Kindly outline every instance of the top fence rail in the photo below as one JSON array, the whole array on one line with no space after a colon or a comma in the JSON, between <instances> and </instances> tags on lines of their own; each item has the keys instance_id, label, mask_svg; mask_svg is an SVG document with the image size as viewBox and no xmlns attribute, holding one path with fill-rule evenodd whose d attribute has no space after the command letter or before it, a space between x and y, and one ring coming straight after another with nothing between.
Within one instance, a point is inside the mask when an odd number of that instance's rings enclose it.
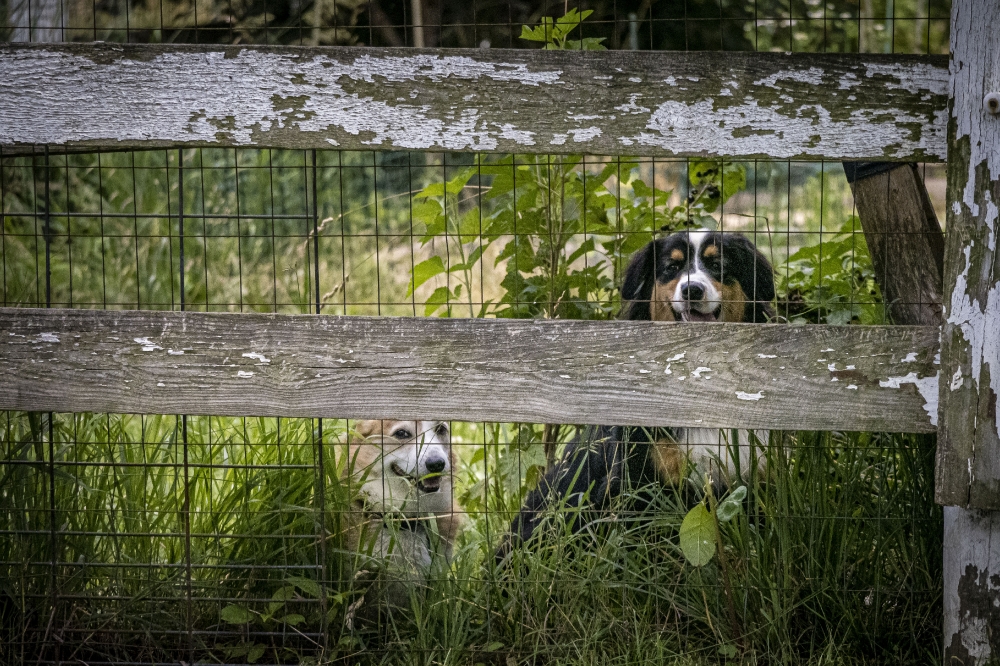
<instances>
[{"instance_id":1,"label":"top fence rail","mask_svg":"<svg viewBox=\"0 0 1000 666\"><path fill-rule=\"evenodd\" d=\"M948 67L946 57L861 54L662 52L560 52L523 50L121 45L119 44L9 45L0 48L0 145L5 154L30 151L36 144L90 150L171 146L370 149L686 157L877 160L942 162L946 156Z\"/></svg>"}]
</instances>

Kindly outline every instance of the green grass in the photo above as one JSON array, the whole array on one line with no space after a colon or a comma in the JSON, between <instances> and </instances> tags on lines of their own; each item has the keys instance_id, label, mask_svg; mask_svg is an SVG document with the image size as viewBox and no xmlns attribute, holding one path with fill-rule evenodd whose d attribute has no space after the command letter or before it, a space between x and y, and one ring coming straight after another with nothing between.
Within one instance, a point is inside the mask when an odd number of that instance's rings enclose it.
<instances>
[{"instance_id":1,"label":"green grass","mask_svg":"<svg viewBox=\"0 0 1000 666\"><path fill-rule=\"evenodd\" d=\"M261 663L300 663L307 657L354 659L392 663L465 663L469 660L548 659L573 663L636 663L653 657L681 663L717 663L731 656L739 663L933 663L940 657L941 513L932 501L933 446L925 436L809 433L775 435L764 477L752 480L747 512L722 528L732 599L725 595L718 560L698 569L683 562L677 532L686 507L674 490L655 490L653 508L638 516L619 508L589 534L574 536L557 528L541 548L518 552L508 570L493 571L492 552L507 525L502 509L517 506L516 494L487 498L492 511L473 511L452 567L407 609L385 620L380 628L347 621L348 608L364 592L338 537L338 524L349 509L347 490L337 480L343 422L324 422L324 475L320 477L317 423L304 420L188 418L186 466L176 417L54 415L50 451L47 416L8 413L3 422L0 509L7 534L0 544L4 602L3 663L18 662L18 644L50 643L58 636L84 660L180 659L190 651L203 660L241 659L256 646ZM459 443L461 484L498 472L501 461L492 453L473 463L475 450L501 451L497 429L486 429L486 444ZM227 605L276 618L242 625L222 621ZM326 652L297 634L326 631ZM323 582L328 615L323 618L315 585ZM190 642L185 632L189 625L198 631ZM291 584L295 592L274 597ZM53 612L53 576L58 600ZM188 586L187 547L192 565ZM82 647L73 638L89 636Z\"/></svg>"},{"instance_id":2,"label":"green grass","mask_svg":"<svg viewBox=\"0 0 1000 666\"><path fill-rule=\"evenodd\" d=\"M455 495L469 519L451 569L379 625L349 619L367 584L343 548L340 529L352 495L338 480L346 421L323 421L306 420L188 417L186 428L177 416L63 415L48 415L5 413L0 425L0 663L34 663L38 660L312 663L320 657L355 663L529 663L828 664L937 663L941 638L941 510L932 503L933 441L925 437L870 433L774 433L765 476L746 480L751 491L745 513L722 528L727 563L694 568L681 557L677 531L688 506L673 490L655 490L653 508L640 517L621 506L589 534L574 536L556 529L543 548L518 553L510 570L493 571L493 551L545 460L538 425L453 424L459 457ZM46 174L51 212L51 303L71 307L174 309L180 308L178 152L153 151L54 157L47 175L41 158L4 158L1 162L3 304L28 306L46 303L44 211ZM184 151L185 306L188 310L314 312L315 300L311 153L261 150ZM438 283L406 298L410 268L430 255L411 235L410 193L453 176L465 157L447 166L408 154L317 152L319 290L324 313L412 315ZM726 214L766 214L767 222L747 222L778 261L847 214L843 176L797 168L753 171L761 190L759 211L735 201ZM686 166L660 162L639 167L656 187L677 188ZM487 298L502 267L486 266L475 287Z\"/></svg>"}]
</instances>

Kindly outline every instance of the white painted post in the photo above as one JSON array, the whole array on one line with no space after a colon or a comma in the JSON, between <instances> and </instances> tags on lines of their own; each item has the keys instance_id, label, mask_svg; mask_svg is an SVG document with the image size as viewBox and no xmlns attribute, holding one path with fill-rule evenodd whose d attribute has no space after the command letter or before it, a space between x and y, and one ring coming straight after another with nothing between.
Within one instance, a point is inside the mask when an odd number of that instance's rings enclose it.
<instances>
[{"instance_id":1,"label":"white painted post","mask_svg":"<svg viewBox=\"0 0 1000 666\"><path fill-rule=\"evenodd\" d=\"M1000 199L1000 116L989 106L990 95L1000 93L1000 4L995 0L954 0L951 17L951 94L948 139L948 210L941 359L940 406L936 490L937 501L945 506L944 551L944 664L969 666L991 663L1000 655L1000 433L997 416L997 399L1000 392L1000 286L996 247Z\"/></svg>"}]
</instances>

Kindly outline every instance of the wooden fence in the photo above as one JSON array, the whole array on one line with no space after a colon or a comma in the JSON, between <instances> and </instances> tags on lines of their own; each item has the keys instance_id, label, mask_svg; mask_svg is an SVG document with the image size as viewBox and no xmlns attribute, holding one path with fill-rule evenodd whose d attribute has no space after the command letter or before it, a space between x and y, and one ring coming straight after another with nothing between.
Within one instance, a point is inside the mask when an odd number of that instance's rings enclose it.
<instances>
[{"instance_id":1,"label":"wooden fence","mask_svg":"<svg viewBox=\"0 0 1000 666\"><path fill-rule=\"evenodd\" d=\"M984 663L1000 651L1000 633L992 631L1000 583L1000 452L996 408L1000 384L1000 287L995 248L1000 194L1000 120L983 101L1000 87L1000 6L993 0L953 0L950 68L945 58L860 55L504 51L411 49L154 46L95 44L0 47L0 147L4 155L33 152L42 144L52 151L185 146L441 150L899 161L948 161L948 237L943 259L944 288L921 183L909 169L885 170L878 176L897 199L890 206L864 178L853 185L884 291L901 301L933 305L919 310L894 309L896 321L917 326L822 327L616 322L445 320L7 309L0 314L0 409L338 417L431 417L468 420L622 423L740 428L938 431L937 500L945 505L945 653L948 663ZM890 252L882 242L904 231ZM708 414L698 407L707 400L720 407ZM684 400L674 389L686 377Z\"/></svg>"}]
</instances>

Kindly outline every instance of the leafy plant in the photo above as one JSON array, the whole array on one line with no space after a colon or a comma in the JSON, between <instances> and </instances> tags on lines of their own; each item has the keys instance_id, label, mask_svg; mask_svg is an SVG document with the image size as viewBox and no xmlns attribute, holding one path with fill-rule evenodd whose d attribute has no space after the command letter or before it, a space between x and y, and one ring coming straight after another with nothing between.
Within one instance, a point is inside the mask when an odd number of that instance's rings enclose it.
<instances>
[{"instance_id":1,"label":"leafy plant","mask_svg":"<svg viewBox=\"0 0 1000 666\"><path fill-rule=\"evenodd\" d=\"M580 12L574 7L561 18L543 17L540 25L530 28L526 25L522 26L520 38L524 40L542 42L546 50L603 50L607 49L601 44L606 38L584 38L580 40L568 40L568 35L588 17L592 14L594 10L587 10Z\"/></svg>"},{"instance_id":2,"label":"leafy plant","mask_svg":"<svg viewBox=\"0 0 1000 666\"><path fill-rule=\"evenodd\" d=\"M858 218L851 215L832 237L822 239L820 243L801 248L789 257L785 265L778 268L779 292L786 294L784 302L779 302L779 312L794 323L859 324L879 324L887 322L887 314Z\"/></svg>"},{"instance_id":3,"label":"leafy plant","mask_svg":"<svg viewBox=\"0 0 1000 666\"><path fill-rule=\"evenodd\" d=\"M438 240L435 254L413 267L407 297L434 277L445 275L448 279L425 299L425 316L437 313L452 316L458 303L472 317L602 319L614 316L619 299L615 282L624 261L657 234L685 228L716 225L712 213L747 183L743 165L701 160L689 165L690 194L683 202L670 206L672 192L652 187L639 177L639 164L629 159L589 161L600 169L593 173L583 155L507 155L485 160L464 170L446 182L430 184L414 197L413 213L423 247ZM547 49L600 48L599 40L569 40L567 36L592 12L572 10L559 19L547 17L536 27L523 26L522 39L544 42ZM477 311L472 292L477 265L496 242L495 266L506 265L499 298L481 303ZM472 178L491 181L488 187L470 187Z\"/></svg>"}]
</instances>

